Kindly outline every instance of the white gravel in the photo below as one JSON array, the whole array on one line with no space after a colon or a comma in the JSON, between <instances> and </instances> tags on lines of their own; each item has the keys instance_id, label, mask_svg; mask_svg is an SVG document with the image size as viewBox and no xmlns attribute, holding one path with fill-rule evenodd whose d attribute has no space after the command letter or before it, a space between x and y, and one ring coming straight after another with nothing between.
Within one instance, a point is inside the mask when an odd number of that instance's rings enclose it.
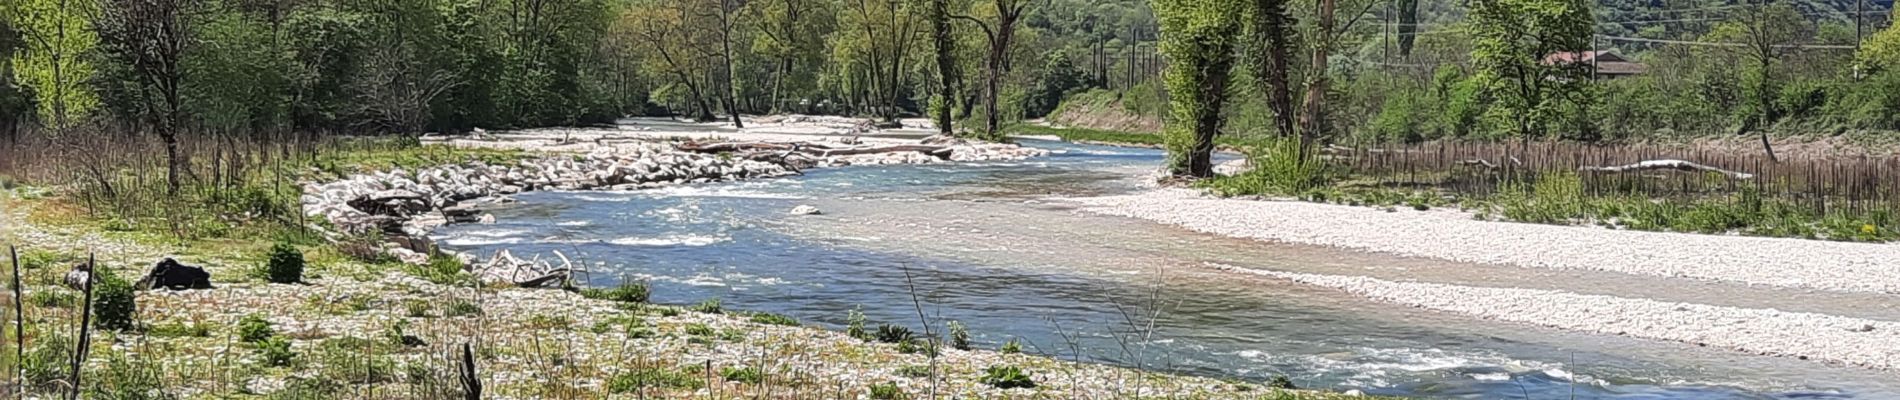
<instances>
[{"instance_id":1,"label":"white gravel","mask_svg":"<svg viewBox=\"0 0 1900 400\"><path fill-rule=\"evenodd\" d=\"M1900 245L1835 242L1808 240L1626 231L1597 228L1480 221L1466 213L1449 210L1388 212L1380 209L1288 201L1267 201L1211 198L1187 189L1164 189L1133 195L1075 199L1091 212L1147 219L1226 236L1337 247L1410 256L1537 268L1590 270L1795 288L1861 292L1900 293Z\"/></svg>"},{"instance_id":2,"label":"white gravel","mask_svg":"<svg viewBox=\"0 0 1900 400\"><path fill-rule=\"evenodd\" d=\"M1791 357L1886 370L1900 368L1900 323L1816 314L1703 305L1531 289L1479 287L1428 283L1396 282L1363 277L1305 274L1221 267L1227 269L1342 290L1379 300L1439 311L1467 314L1489 319L1532 324L1565 329L1714 346L1757 354Z\"/></svg>"}]
</instances>

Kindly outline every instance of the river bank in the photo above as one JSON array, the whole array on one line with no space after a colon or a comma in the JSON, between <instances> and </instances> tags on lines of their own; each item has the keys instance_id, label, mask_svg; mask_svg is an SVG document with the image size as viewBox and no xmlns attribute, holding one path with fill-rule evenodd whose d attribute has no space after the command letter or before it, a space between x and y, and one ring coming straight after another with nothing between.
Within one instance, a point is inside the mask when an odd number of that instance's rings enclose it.
<instances>
[{"instance_id":1,"label":"river bank","mask_svg":"<svg viewBox=\"0 0 1900 400\"><path fill-rule=\"evenodd\" d=\"M1587 270L1674 280L1706 281L1718 284L1888 296L1900 289L1900 273L1891 261L1900 258L1900 245L1627 231L1593 228L1483 221L1453 210L1401 211L1302 202L1213 198L1188 189L1164 189L1131 195L1076 199L1089 212L1144 219L1217 235L1266 241L1326 246L1399 255L1522 268L1527 275L1539 270ZM1814 312L1792 313L1766 309L1706 305L1598 295L1583 295L1562 290L1532 290L1486 286L1480 282L1431 284L1365 278L1346 273L1336 275L1246 270L1240 271L1342 290L1379 300L1445 312L1576 330L1730 348L1740 351L1890 370L1900 365L1900 329L1889 320L1833 316Z\"/></svg>"},{"instance_id":2,"label":"river bank","mask_svg":"<svg viewBox=\"0 0 1900 400\"><path fill-rule=\"evenodd\" d=\"M66 267L92 253L121 276L138 276L153 261L168 255L211 272L214 290L140 292L137 330L97 332L87 373L89 390L133 391L185 397L341 398L373 393L412 398L459 398L463 350L469 350L487 398L770 398L1083 397L1255 398L1275 392L1258 384L1170 375L986 349L958 350L942 346L937 358L913 344L883 343L804 325L781 316L720 309L716 298L692 307L609 300L559 290L467 285L456 273L432 269L434 259L419 265L358 261L334 245L303 244L310 265L301 284L270 284L256 275L262 255L230 251L214 243L177 243L166 238L105 231L92 224L50 224L45 213L58 213L57 197L31 200L9 191L0 210L0 236L26 250L29 327L46 335L78 320L74 291L56 286ZM314 215L348 214L333 206L354 207L386 190L409 191L398 203L420 207L395 220L406 227L428 229L408 223L454 204L537 187L557 189L597 170L580 166L638 163L632 159L585 158L596 151L533 150L552 154L522 162L540 167L466 164L450 169L398 173L386 170L346 178L352 185L311 184L322 196L305 200ZM42 335L31 342L30 383L53 394L60 378L56 353L61 342ZM769 167L698 164L707 157L678 156L658 166L669 168L738 169L744 177L773 176ZM253 317L285 341L282 348L236 340L258 326ZM921 324L884 318L865 328L877 331L879 321L946 338L944 320ZM689 186L696 177L653 178L657 186ZM1313 392L1286 392L1293 398L1338 398L1347 396ZM546 147L575 146L573 135L560 138ZM546 172L533 179L506 177L531 171ZM614 189L604 185L568 189Z\"/></svg>"}]
</instances>

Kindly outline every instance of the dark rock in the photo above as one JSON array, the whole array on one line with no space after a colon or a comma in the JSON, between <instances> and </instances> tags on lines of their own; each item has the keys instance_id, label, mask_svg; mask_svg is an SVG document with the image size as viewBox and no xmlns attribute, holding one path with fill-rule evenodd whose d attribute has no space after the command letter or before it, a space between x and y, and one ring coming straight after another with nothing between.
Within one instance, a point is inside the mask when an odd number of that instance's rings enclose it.
<instances>
[{"instance_id":1,"label":"dark rock","mask_svg":"<svg viewBox=\"0 0 1900 400\"><path fill-rule=\"evenodd\" d=\"M425 341L416 336L404 334L406 335L401 335L399 339L402 344L407 347L419 347L428 345Z\"/></svg>"},{"instance_id":2,"label":"dark rock","mask_svg":"<svg viewBox=\"0 0 1900 400\"><path fill-rule=\"evenodd\" d=\"M165 258L156 264L150 272L134 286L138 288L145 289L167 288L173 290L200 289L211 289L210 274L202 268L182 264L171 258Z\"/></svg>"},{"instance_id":3,"label":"dark rock","mask_svg":"<svg viewBox=\"0 0 1900 400\"><path fill-rule=\"evenodd\" d=\"M69 272L64 275L62 282L64 285L76 291L84 291L91 277L92 265L88 263L83 263L74 266Z\"/></svg>"}]
</instances>

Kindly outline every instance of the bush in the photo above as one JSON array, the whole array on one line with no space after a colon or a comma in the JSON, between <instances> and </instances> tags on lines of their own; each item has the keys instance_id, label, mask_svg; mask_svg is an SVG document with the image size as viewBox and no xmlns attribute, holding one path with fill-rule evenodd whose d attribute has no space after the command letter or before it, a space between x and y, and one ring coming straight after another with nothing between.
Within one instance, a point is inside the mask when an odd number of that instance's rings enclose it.
<instances>
[{"instance_id":1,"label":"bush","mask_svg":"<svg viewBox=\"0 0 1900 400\"><path fill-rule=\"evenodd\" d=\"M107 268L96 268L95 277L98 281L94 286L94 293L92 306L94 310L94 323L96 327L109 330L129 330L136 327L136 317L137 309L135 293L131 283L113 273Z\"/></svg>"},{"instance_id":2,"label":"bush","mask_svg":"<svg viewBox=\"0 0 1900 400\"><path fill-rule=\"evenodd\" d=\"M409 273L425 280L441 285L454 286L468 286L474 284L475 279L467 273L464 263L458 258L438 251L431 253L427 264L409 267Z\"/></svg>"},{"instance_id":3,"label":"bush","mask_svg":"<svg viewBox=\"0 0 1900 400\"><path fill-rule=\"evenodd\" d=\"M856 307L848 312L847 319L848 325L846 331L847 335L853 338L869 341L872 338L866 330L866 319L864 315L861 311L861 307Z\"/></svg>"},{"instance_id":4,"label":"bush","mask_svg":"<svg viewBox=\"0 0 1900 400\"><path fill-rule=\"evenodd\" d=\"M611 289L591 288L582 290L581 294L588 298L633 303L643 303L649 300L649 287L645 283L637 282L624 282Z\"/></svg>"},{"instance_id":5,"label":"bush","mask_svg":"<svg viewBox=\"0 0 1900 400\"><path fill-rule=\"evenodd\" d=\"M727 381L744 383L749 384L759 384L763 379L763 374L758 368L750 367L723 367L720 372L721 377Z\"/></svg>"},{"instance_id":6,"label":"bush","mask_svg":"<svg viewBox=\"0 0 1900 400\"><path fill-rule=\"evenodd\" d=\"M869 385L869 397L874 400L904 400L909 398L895 382L880 383Z\"/></svg>"},{"instance_id":7,"label":"bush","mask_svg":"<svg viewBox=\"0 0 1900 400\"><path fill-rule=\"evenodd\" d=\"M914 337L913 332L906 327L889 324L883 324L878 327L875 337L877 341L885 343L901 343L910 342Z\"/></svg>"},{"instance_id":8,"label":"bush","mask_svg":"<svg viewBox=\"0 0 1900 400\"><path fill-rule=\"evenodd\" d=\"M238 332L240 340L247 343L259 343L272 337L275 333L268 321L258 314L253 314L243 317L238 324Z\"/></svg>"},{"instance_id":9,"label":"bush","mask_svg":"<svg viewBox=\"0 0 1900 400\"><path fill-rule=\"evenodd\" d=\"M1017 339L1011 339L999 348L999 352L1006 354L1020 354L1022 351L1021 345Z\"/></svg>"},{"instance_id":10,"label":"bush","mask_svg":"<svg viewBox=\"0 0 1900 400\"><path fill-rule=\"evenodd\" d=\"M274 245L270 251L269 259L265 267L264 276L269 282L286 284L302 282L305 265L304 253L288 243L281 242Z\"/></svg>"},{"instance_id":11,"label":"bush","mask_svg":"<svg viewBox=\"0 0 1900 400\"><path fill-rule=\"evenodd\" d=\"M980 378L980 382L1000 389L1025 388L1035 388L1037 385L1030 376L1024 373L1018 366L991 366L985 370L984 376Z\"/></svg>"},{"instance_id":12,"label":"bush","mask_svg":"<svg viewBox=\"0 0 1900 400\"><path fill-rule=\"evenodd\" d=\"M60 333L61 328L45 332L28 343L29 348L22 363L23 372L26 383L31 387L50 388L66 378L76 340L70 336Z\"/></svg>"},{"instance_id":13,"label":"bush","mask_svg":"<svg viewBox=\"0 0 1900 400\"><path fill-rule=\"evenodd\" d=\"M276 335L272 335L267 338L256 342L256 350L262 360L269 366L289 366L295 355L291 348L291 342L282 336Z\"/></svg>"}]
</instances>

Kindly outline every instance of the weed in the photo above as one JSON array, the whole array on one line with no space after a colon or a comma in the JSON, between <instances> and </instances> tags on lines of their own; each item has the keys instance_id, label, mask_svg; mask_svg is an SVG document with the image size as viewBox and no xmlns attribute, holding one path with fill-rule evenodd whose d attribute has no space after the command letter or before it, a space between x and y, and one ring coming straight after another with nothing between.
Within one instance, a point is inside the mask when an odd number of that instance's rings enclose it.
<instances>
[{"instance_id":1,"label":"weed","mask_svg":"<svg viewBox=\"0 0 1900 400\"><path fill-rule=\"evenodd\" d=\"M848 312L847 319L848 325L846 331L848 336L862 340L870 341L873 337L866 331L866 317L861 311L861 307L855 307Z\"/></svg>"},{"instance_id":2,"label":"weed","mask_svg":"<svg viewBox=\"0 0 1900 400\"><path fill-rule=\"evenodd\" d=\"M609 379L607 384L609 392L618 394L635 393L646 388L675 389L696 389L704 386L704 382L694 376L695 374L663 368L653 367L642 367L614 375Z\"/></svg>"},{"instance_id":3,"label":"weed","mask_svg":"<svg viewBox=\"0 0 1900 400\"><path fill-rule=\"evenodd\" d=\"M567 329L572 325L573 321L571 318L564 316L540 314L536 314L529 317L525 324L531 329L545 330L558 329Z\"/></svg>"},{"instance_id":4,"label":"weed","mask_svg":"<svg viewBox=\"0 0 1900 400\"><path fill-rule=\"evenodd\" d=\"M131 282L119 277L108 268L97 268L95 272L96 283L93 288L94 295L92 304L95 326L102 329L113 330L129 330L135 328L137 310L136 297Z\"/></svg>"},{"instance_id":5,"label":"weed","mask_svg":"<svg viewBox=\"0 0 1900 400\"><path fill-rule=\"evenodd\" d=\"M168 322L152 326L147 330L147 334L154 337L171 338L194 337L208 337L212 329L211 325L196 322L190 323Z\"/></svg>"},{"instance_id":6,"label":"weed","mask_svg":"<svg viewBox=\"0 0 1900 400\"><path fill-rule=\"evenodd\" d=\"M800 322L796 319L791 317L777 314L759 312L750 314L749 320L754 323L785 326L799 326Z\"/></svg>"},{"instance_id":7,"label":"weed","mask_svg":"<svg viewBox=\"0 0 1900 400\"><path fill-rule=\"evenodd\" d=\"M56 331L44 332L28 344L29 348L22 366L24 377L28 385L37 388L52 388L61 384L67 376L69 364L76 341L75 338Z\"/></svg>"},{"instance_id":8,"label":"weed","mask_svg":"<svg viewBox=\"0 0 1900 400\"><path fill-rule=\"evenodd\" d=\"M444 316L449 317L458 317L478 315L482 315L482 310L480 306L470 301L457 299L450 302L444 311Z\"/></svg>"},{"instance_id":9,"label":"weed","mask_svg":"<svg viewBox=\"0 0 1900 400\"><path fill-rule=\"evenodd\" d=\"M692 310L696 312L711 314L722 314L723 312L720 299L716 298L712 298L703 301L692 307Z\"/></svg>"},{"instance_id":10,"label":"weed","mask_svg":"<svg viewBox=\"0 0 1900 400\"><path fill-rule=\"evenodd\" d=\"M715 331L707 325L702 323L693 323L685 326L684 330L688 335L697 336L711 336L715 334Z\"/></svg>"},{"instance_id":11,"label":"weed","mask_svg":"<svg viewBox=\"0 0 1900 400\"><path fill-rule=\"evenodd\" d=\"M930 367L926 365L908 365L899 368L896 372L899 376L914 378L923 378L931 375Z\"/></svg>"},{"instance_id":12,"label":"weed","mask_svg":"<svg viewBox=\"0 0 1900 400\"><path fill-rule=\"evenodd\" d=\"M985 370L984 375L978 380L982 383L1001 389L1024 388L1035 388L1037 385L1031 377L1015 366L991 366Z\"/></svg>"},{"instance_id":13,"label":"weed","mask_svg":"<svg viewBox=\"0 0 1900 400\"><path fill-rule=\"evenodd\" d=\"M432 306L429 302L422 300L411 300L406 302L405 307L408 316L414 318L427 318L432 316Z\"/></svg>"},{"instance_id":14,"label":"weed","mask_svg":"<svg viewBox=\"0 0 1900 400\"><path fill-rule=\"evenodd\" d=\"M869 397L874 400L906 400L910 397L894 382L880 383L869 385Z\"/></svg>"},{"instance_id":15,"label":"weed","mask_svg":"<svg viewBox=\"0 0 1900 400\"><path fill-rule=\"evenodd\" d=\"M763 381L763 374L758 368L752 367L723 367L720 372L720 376L726 381L750 384L758 384Z\"/></svg>"},{"instance_id":16,"label":"weed","mask_svg":"<svg viewBox=\"0 0 1900 400\"><path fill-rule=\"evenodd\" d=\"M67 291L56 289L48 289L35 291L28 295L27 302L35 307L46 308L67 308L72 306L76 301L75 295Z\"/></svg>"},{"instance_id":17,"label":"weed","mask_svg":"<svg viewBox=\"0 0 1900 400\"><path fill-rule=\"evenodd\" d=\"M647 284L640 282L624 282L615 287L607 289L595 288L589 288L581 291L582 296L588 298L633 303L643 303L649 300L649 288Z\"/></svg>"},{"instance_id":18,"label":"weed","mask_svg":"<svg viewBox=\"0 0 1900 400\"><path fill-rule=\"evenodd\" d=\"M914 337L913 333L909 328L891 324L884 324L879 326L874 337L880 342L887 343L902 343L911 341Z\"/></svg>"},{"instance_id":19,"label":"weed","mask_svg":"<svg viewBox=\"0 0 1900 400\"><path fill-rule=\"evenodd\" d=\"M1270 381L1266 383L1266 386L1270 388L1285 390L1294 390L1298 388L1291 382L1290 378L1284 375L1275 375Z\"/></svg>"},{"instance_id":20,"label":"weed","mask_svg":"<svg viewBox=\"0 0 1900 400\"><path fill-rule=\"evenodd\" d=\"M958 350L964 350L966 351L971 349L970 335L966 327L958 321L949 321L948 326L950 334L951 347Z\"/></svg>"},{"instance_id":21,"label":"weed","mask_svg":"<svg viewBox=\"0 0 1900 400\"><path fill-rule=\"evenodd\" d=\"M437 251L430 254L429 260L426 264L408 267L408 272L413 275L436 284L448 286L469 286L475 284L475 279L467 273L465 265L462 260L454 256Z\"/></svg>"},{"instance_id":22,"label":"weed","mask_svg":"<svg viewBox=\"0 0 1900 400\"><path fill-rule=\"evenodd\" d=\"M291 349L291 342L282 336L278 335L273 335L265 339L256 342L256 351L265 364L271 366L288 366L293 360L295 354Z\"/></svg>"},{"instance_id":23,"label":"weed","mask_svg":"<svg viewBox=\"0 0 1900 400\"><path fill-rule=\"evenodd\" d=\"M1006 354L1020 354L1022 351L1022 347L1018 340L1012 338L1000 347L999 352Z\"/></svg>"},{"instance_id":24,"label":"weed","mask_svg":"<svg viewBox=\"0 0 1900 400\"><path fill-rule=\"evenodd\" d=\"M256 343L261 342L275 335L270 323L260 314L250 314L239 320L238 327L238 334L241 341L249 343Z\"/></svg>"}]
</instances>

